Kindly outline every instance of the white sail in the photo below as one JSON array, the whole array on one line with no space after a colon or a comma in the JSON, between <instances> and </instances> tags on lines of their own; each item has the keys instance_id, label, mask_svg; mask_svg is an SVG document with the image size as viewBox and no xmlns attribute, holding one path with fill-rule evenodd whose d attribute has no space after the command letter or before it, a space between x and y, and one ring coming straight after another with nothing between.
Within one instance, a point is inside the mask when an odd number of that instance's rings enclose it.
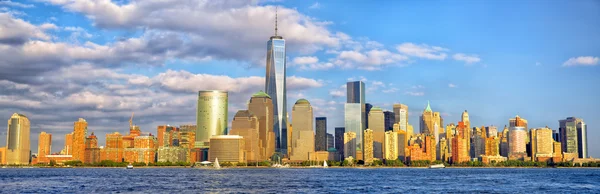
<instances>
[{"instance_id":1,"label":"white sail","mask_svg":"<svg viewBox=\"0 0 600 194\"><path fill-rule=\"evenodd\" d=\"M217 169L220 169L221 168L219 162L218 163L218 158L215 158L215 161L213 167Z\"/></svg>"},{"instance_id":2,"label":"white sail","mask_svg":"<svg viewBox=\"0 0 600 194\"><path fill-rule=\"evenodd\" d=\"M323 166L324 167L328 167L328 165L325 159Z\"/></svg>"}]
</instances>

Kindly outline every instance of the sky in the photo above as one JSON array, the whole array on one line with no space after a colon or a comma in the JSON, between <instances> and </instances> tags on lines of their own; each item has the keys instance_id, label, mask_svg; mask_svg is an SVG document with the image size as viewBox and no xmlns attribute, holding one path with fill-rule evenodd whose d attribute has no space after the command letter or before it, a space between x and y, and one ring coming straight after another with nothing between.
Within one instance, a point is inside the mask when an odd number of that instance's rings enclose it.
<instances>
[{"instance_id":1,"label":"sky","mask_svg":"<svg viewBox=\"0 0 600 194\"><path fill-rule=\"evenodd\" d=\"M314 117L327 117L328 132L333 133L335 127L343 126L343 105L345 101L345 82L362 80L366 85L366 101L389 111L395 102L409 105L409 123L418 131L418 117L430 101L433 111L440 112L446 124L459 122L462 111L468 110L472 126L498 126L499 130L517 115L528 120L530 128L548 127L557 130L559 120L571 116L582 118L588 126L589 155L600 158L600 111L600 24L600 2L591 0L571 1L381 1L375 4L368 1L297 1L113 0L40 0L32 1L0 0L0 118L8 119L15 112L27 115L31 123L31 149L36 154L38 134L43 130L52 134L52 151L57 152L64 147L64 135L73 131L73 123L80 117L88 121L88 133L94 132L103 146L106 134L113 132L128 133L130 115L135 112L134 122L144 132L155 134L158 125L172 125L195 124L197 92L201 90L225 90L229 92L229 123L237 110L244 109L252 94L264 88L267 39L274 34L275 10L278 10L278 33L287 41L287 64L288 110L300 97L309 100L314 110ZM6 144L6 130L1 130L0 145Z\"/></svg>"}]
</instances>

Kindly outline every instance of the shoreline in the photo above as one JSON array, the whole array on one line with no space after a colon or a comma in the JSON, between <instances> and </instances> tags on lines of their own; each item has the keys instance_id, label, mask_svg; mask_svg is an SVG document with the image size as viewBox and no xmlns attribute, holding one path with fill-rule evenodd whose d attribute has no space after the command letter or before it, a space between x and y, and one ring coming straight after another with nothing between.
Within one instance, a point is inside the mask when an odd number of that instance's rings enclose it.
<instances>
[{"instance_id":1,"label":"shoreline","mask_svg":"<svg viewBox=\"0 0 600 194\"><path fill-rule=\"evenodd\" d=\"M484 167L476 167L448 166L444 168L457 169L520 169L544 169L549 168L572 169L600 169L600 167ZM399 169L429 169L429 167L412 167L406 166L398 167L378 166L374 167L352 166L330 166L327 168L340 169ZM35 166L28 166L8 167L0 169L9 169L22 168L26 169L33 168L45 168L60 169L74 168L97 169L104 169L102 168L111 169L123 169L126 167L61 167L57 167ZM133 169L140 168L144 169L175 168L179 168L202 169L212 169L210 168L192 168L189 166L138 166ZM233 166L229 167L222 167L222 169L268 169L273 168L266 166ZM294 166L291 166L287 169L323 169L323 167Z\"/></svg>"}]
</instances>

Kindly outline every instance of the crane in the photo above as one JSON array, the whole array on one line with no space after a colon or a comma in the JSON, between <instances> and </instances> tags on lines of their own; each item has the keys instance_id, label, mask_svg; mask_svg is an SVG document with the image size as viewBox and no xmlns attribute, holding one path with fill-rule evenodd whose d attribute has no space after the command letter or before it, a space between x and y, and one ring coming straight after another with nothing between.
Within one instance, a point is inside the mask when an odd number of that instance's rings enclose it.
<instances>
[{"instance_id":1,"label":"crane","mask_svg":"<svg viewBox=\"0 0 600 194\"><path fill-rule=\"evenodd\" d=\"M134 112L133 111L131 117L129 121L130 127L131 129L133 127L132 120L134 116Z\"/></svg>"}]
</instances>

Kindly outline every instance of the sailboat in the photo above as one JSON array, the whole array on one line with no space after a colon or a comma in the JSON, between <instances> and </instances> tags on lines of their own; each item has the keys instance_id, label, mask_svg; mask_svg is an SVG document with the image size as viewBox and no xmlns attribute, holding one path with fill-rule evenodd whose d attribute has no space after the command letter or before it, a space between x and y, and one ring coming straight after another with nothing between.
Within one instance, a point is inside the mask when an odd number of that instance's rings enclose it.
<instances>
[{"instance_id":1,"label":"sailboat","mask_svg":"<svg viewBox=\"0 0 600 194\"><path fill-rule=\"evenodd\" d=\"M328 168L328 165L325 159L324 162L323 166L324 168Z\"/></svg>"},{"instance_id":2,"label":"sailboat","mask_svg":"<svg viewBox=\"0 0 600 194\"><path fill-rule=\"evenodd\" d=\"M221 169L220 165L218 161L218 158L215 158L215 163L214 161L213 165L214 163L213 168L217 169Z\"/></svg>"}]
</instances>

